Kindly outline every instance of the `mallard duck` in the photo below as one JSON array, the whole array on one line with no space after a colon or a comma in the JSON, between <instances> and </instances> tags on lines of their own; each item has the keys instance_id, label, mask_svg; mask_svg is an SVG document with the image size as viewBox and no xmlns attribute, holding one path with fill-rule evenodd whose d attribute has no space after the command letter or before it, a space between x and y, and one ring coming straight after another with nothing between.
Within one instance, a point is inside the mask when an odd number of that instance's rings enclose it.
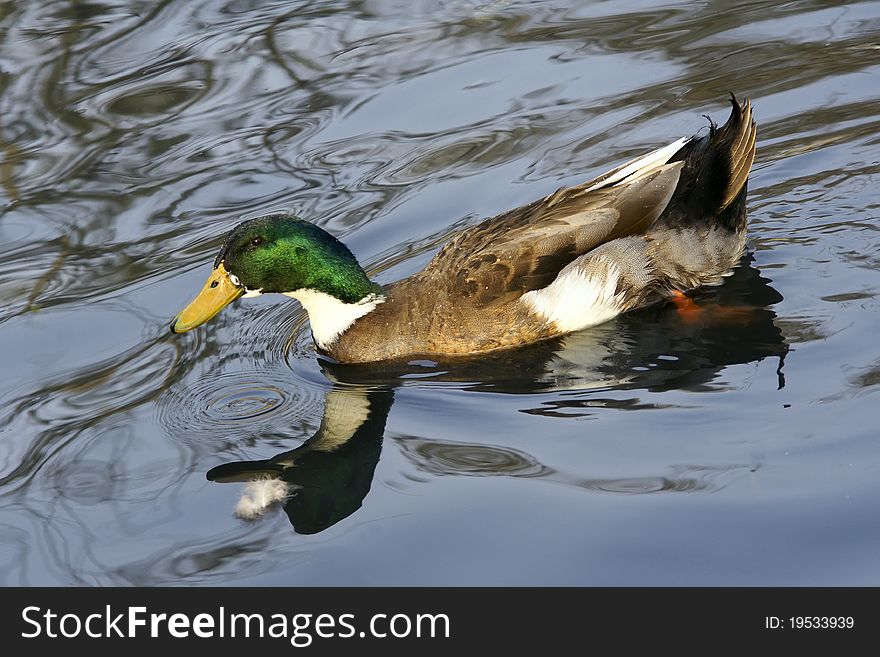
<instances>
[{"instance_id":1,"label":"mallard duck","mask_svg":"<svg viewBox=\"0 0 880 657\"><path fill-rule=\"evenodd\" d=\"M547 339L607 321L617 315L704 285L718 284L738 263L745 247L747 178L754 158L756 129L749 100L739 103L731 93L732 114L721 128L711 121L707 135L682 138L582 184L560 189L541 199L489 219L458 234L439 251L422 271L385 287L372 282L347 247L320 227L289 214L273 214L245 221L231 231L214 262L214 269L198 296L172 320L171 332L182 333L203 324L234 300L272 292L298 299L307 312L317 350L340 362L369 362L419 355L456 355L477 354Z\"/></svg>"}]
</instances>

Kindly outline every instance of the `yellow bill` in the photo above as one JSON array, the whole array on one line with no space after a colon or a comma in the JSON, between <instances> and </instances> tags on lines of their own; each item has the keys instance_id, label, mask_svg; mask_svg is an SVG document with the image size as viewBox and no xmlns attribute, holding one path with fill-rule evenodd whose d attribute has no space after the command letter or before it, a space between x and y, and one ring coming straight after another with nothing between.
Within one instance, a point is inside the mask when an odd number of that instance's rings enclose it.
<instances>
[{"instance_id":1,"label":"yellow bill","mask_svg":"<svg viewBox=\"0 0 880 657\"><path fill-rule=\"evenodd\" d=\"M171 333L183 333L195 328L211 319L227 305L244 294L246 289L233 283L222 262L211 274L196 298L175 317L171 324Z\"/></svg>"}]
</instances>

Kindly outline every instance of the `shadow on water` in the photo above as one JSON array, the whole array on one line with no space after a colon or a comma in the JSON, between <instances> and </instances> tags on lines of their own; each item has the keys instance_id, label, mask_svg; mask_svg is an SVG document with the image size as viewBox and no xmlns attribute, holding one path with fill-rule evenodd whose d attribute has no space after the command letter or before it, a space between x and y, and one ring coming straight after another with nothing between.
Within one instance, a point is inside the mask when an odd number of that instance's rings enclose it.
<instances>
[{"instance_id":1,"label":"shadow on water","mask_svg":"<svg viewBox=\"0 0 880 657\"><path fill-rule=\"evenodd\" d=\"M314 535L357 512L369 492L382 449L386 425L397 387L425 381L456 384L467 390L526 395L542 392L587 392L573 397L561 395L537 408L523 408L521 412L551 417L594 412L597 408L641 410L650 406L635 399L617 399L603 396L603 390L634 390L707 389L724 367L778 357L778 386L784 387L783 363L788 348L769 306L782 300L781 296L747 259L722 286L701 291L693 297L702 311L696 317L684 315L670 305L656 305L602 326L560 339L475 359L459 359L440 362L426 359L384 364L344 365L319 358L321 370L333 385L325 392L323 417L316 433L302 445L264 460L230 462L211 468L206 477L215 482L249 482L235 513L248 520L261 516L272 504L281 503L296 533ZM523 451L488 444L430 440L411 436L396 437L404 456L420 470L434 475L535 477L596 492L629 493L684 492L706 489L719 471L750 466L703 467L699 473L681 472L676 476L592 478L546 466ZM299 434L272 433L272 440L299 441Z\"/></svg>"}]
</instances>

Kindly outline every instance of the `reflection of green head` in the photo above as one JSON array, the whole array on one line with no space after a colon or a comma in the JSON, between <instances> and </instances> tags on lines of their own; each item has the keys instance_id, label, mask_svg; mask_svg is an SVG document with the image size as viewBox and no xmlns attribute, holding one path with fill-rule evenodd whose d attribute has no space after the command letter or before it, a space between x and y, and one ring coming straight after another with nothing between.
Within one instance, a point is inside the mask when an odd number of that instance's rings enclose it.
<instances>
[{"instance_id":1,"label":"reflection of green head","mask_svg":"<svg viewBox=\"0 0 880 657\"><path fill-rule=\"evenodd\" d=\"M231 231L215 261L215 269L222 263L227 271L236 277L242 286L248 290L284 293L305 289L327 293L345 303L354 303L379 290L379 286L371 282L348 248L334 237L316 225L285 214L273 214L243 222Z\"/></svg>"}]
</instances>

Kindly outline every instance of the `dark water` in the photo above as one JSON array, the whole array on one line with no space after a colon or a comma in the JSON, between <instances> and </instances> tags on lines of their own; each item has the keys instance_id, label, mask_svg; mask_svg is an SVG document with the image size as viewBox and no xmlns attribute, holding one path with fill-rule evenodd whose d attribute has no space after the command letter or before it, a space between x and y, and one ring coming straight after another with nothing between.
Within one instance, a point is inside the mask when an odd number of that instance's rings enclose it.
<instances>
[{"instance_id":1,"label":"dark water","mask_svg":"<svg viewBox=\"0 0 880 657\"><path fill-rule=\"evenodd\" d=\"M0 484L0 581L4 584L652 584L880 585L880 426L880 303L880 2L493 2L168 0L161 2L0 2ZM723 121L727 91L752 97L759 126L757 159L750 186L750 255L723 286L696 294L704 318L688 323L670 306L651 307L559 341L466 363L413 362L405 368L337 367L316 357L299 304L280 297L241 301L204 328L177 338L166 333L169 319L203 283L223 234L242 218L286 207L340 236L382 283L414 273L455 229L551 192L705 126L704 112ZM294 493L286 504L249 523L233 515L247 479L264 472L282 476Z\"/></svg>"}]
</instances>

